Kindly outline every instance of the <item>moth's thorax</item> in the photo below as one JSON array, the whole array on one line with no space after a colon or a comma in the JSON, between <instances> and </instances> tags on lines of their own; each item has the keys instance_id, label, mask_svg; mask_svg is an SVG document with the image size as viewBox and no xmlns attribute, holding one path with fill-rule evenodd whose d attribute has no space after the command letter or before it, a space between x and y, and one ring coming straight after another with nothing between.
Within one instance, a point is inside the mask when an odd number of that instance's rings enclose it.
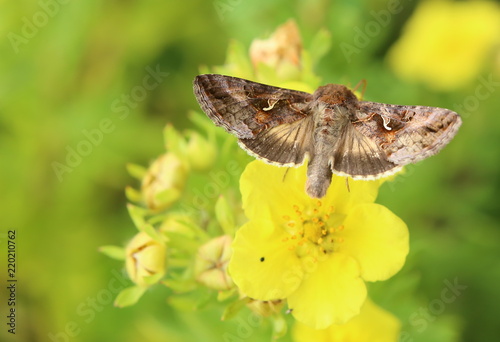
<instances>
[{"instance_id":1,"label":"moth's thorax","mask_svg":"<svg viewBox=\"0 0 500 342\"><path fill-rule=\"evenodd\" d=\"M319 87L313 94L315 101L320 105L326 105L327 107L336 106L344 106L350 108L357 106L358 100L354 93L345 86L337 84L327 84L327 85Z\"/></svg>"}]
</instances>

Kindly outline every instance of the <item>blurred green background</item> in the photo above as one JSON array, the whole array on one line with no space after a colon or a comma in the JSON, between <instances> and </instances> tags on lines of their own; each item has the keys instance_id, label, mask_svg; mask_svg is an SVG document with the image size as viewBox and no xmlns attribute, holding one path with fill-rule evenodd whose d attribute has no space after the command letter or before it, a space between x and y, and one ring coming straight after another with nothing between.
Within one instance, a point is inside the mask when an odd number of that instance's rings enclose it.
<instances>
[{"instance_id":1,"label":"blurred green background","mask_svg":"<svg viewBox=\"0 0 500 342\"><path fill-rule=\"evenodd\" d=\"M144 296L136 306L120 310L111 304L118 290L130 283L120 277L123 265L97 252L100 245L126 243L136 231L126 211L125 185L136 185L124 167L129 162L146 165L163 151L162 129L168 121L180 129L191 127L186 114L198 106L192 93L192 82L201 65L212 66L224 63L229 40L234 38L248 47L254 38L265 38L278 26L290 18L296 19L306 49L319 29L330 30L332 47L315 70L325 83L356 84L361 78L369 81L364 98L379 102L436 106L456 109L488 79L500 80L500 55L497 44L480 60L481 66L475 78L453 89L435 90L424 82L403 80L391 69L386 56L420 3L416 1L397 1L401 8L348 59L342 46L355 44L366 23L376 21L374 14L391 7L394 1L259 0L121 1L44 1L0 2L0 152L2 163L0 169L0 249L0 307L0 341L221 341L225 331L237 335L242 322L219 322L217 308L209 308L197 313L175 313L165 302L166 289L158 286ZM494 84L463 117L463 125L456 138L440 155L410 168L392 184L383 185L379 200L409 224L412 248L407 265L393 280L370 286L376 301L402 319L404 331L410 331L402 341L499 341L498 312L500 305L500 190L500 86ZM8 229L17 231L17 328L15 337L7 332L7 307L6 236ZM454 301L439 304L446 281L466 286ZM266 340L268 326L261 329L251 328L248 336L237 340ZM155 69L159 81L147 89L143 81ZM421 308L434 314L417 323L414 316ZM78 146L89 153L79 157L71 155Z\"/></svg>"}]
</instances>

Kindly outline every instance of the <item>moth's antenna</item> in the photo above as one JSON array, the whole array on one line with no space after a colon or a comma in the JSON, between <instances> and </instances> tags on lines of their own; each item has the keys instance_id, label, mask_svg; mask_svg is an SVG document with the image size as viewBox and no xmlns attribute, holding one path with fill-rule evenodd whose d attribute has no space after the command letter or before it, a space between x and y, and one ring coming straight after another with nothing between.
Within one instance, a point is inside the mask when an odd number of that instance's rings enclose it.
<instances>
[{"instance_id":1,"label":"moth's antenna","mask_svg":"<svg viewBox=\"0 0 500 342\"><path fill-rule=\"evenodd\" d=\"M349 193L350 193L349 178L349 177L344 178L346 179L346 186Z\"/></svg>"},{"instance_id":2,"label":"moth's antenna","mask_svg":"<svg viewBox=\"0 0 500 342\"><path fill-rule=\"evenodd\" d=\"M356 92L361 85L362 85L362 89L360 99L361 100L363 99L367 84L367 83L366 79L361 79L353 89L353 90L351 91Z\"/></svg>"}]
</instances>

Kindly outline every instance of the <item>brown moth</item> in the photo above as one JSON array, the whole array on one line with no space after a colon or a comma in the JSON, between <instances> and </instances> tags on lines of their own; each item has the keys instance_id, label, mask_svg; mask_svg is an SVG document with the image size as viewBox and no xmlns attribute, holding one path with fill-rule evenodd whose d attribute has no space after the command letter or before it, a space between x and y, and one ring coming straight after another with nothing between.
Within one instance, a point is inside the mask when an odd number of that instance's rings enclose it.
<instances>
[{"instance_id":1,"label":"brown moth","mask_svg":"<svg viewBox=\"0 0 500 342\"><path fill-rule=\"evenodd\" d=\"M333 173L358 179L371 180L390 175L398 171L404 165L417 162L437 153L453 138L461 124L461 119L458 114L448 109L432 107L395 105L358 100L354 93L343 85L329 84L319 87L313 94L266 85L239 78L215 74L198 75L194 81L194 93L201 107L215 124L223 127L238 138L240 146L253 156L273 165L286 166L299 166L308 158L306 191L309 196L319 198L324 196L330 184Z\"/></svg>"}]
</instances>

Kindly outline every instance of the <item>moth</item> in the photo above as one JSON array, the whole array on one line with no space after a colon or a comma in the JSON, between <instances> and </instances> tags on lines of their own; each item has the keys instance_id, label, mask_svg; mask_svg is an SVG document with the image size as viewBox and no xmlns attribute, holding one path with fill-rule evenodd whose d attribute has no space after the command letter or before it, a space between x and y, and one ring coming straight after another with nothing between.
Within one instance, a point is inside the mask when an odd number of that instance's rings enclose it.
<instances>
[{"instance_id":1,"label":"moth","mask_svg":"<svg viewBox=\"0 0 500 342\"><path fill-rule=\"evenodd\" d=\"M240 146L253 156L270 164L289 167L301 166L308 159L306 191L309 196L315 198L323 198L331 182L332 174L351 177L355 179L372 180L390 175L400 170L404 165L417 162L437 153L454 137L461 124L461 117L455 112L447 109L434 107L396 105L358 100L355 94L344 85L330 84L319 87L313 94L262 84L239 78L215 74L202 74L194 79L194 93L202 109L213 122L238 138Z\"/></svg>"}]
</instances>

